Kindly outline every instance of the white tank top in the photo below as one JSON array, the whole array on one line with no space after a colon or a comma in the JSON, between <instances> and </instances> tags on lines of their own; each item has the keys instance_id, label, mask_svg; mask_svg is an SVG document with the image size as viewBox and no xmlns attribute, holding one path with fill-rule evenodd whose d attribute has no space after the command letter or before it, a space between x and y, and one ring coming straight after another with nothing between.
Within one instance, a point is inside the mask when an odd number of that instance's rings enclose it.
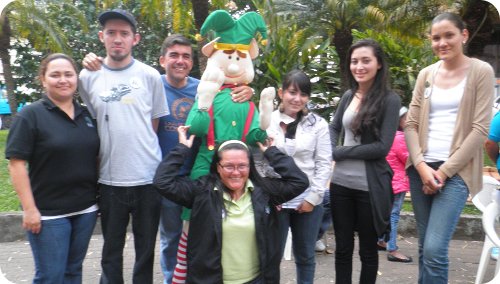
<instances>
[{"instance_id":1,"label":"white tank top","mask_svg":"<svg viewBox=\"0 0 500 284\"><path fill-rule=\"evenodd\" d=\"M466 80L466 76L461 82L452 88L442 89L434 85L430 99L431 100L429 118L429 128L427 144L427 149L424 154L424 158L426 162L446 161L448 158L455 128L455 124L460 104L464 91Z\"/></svg>"}]
</instances>

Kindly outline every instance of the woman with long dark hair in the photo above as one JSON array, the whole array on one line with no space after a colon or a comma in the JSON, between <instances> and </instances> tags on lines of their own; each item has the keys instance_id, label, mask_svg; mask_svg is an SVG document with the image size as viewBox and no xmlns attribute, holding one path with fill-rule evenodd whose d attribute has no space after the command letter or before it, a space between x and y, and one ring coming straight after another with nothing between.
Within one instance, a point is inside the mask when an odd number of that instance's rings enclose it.
<instances>
[{"instance_id":1,"label":"woman with long dark hair","mask_svg":"<svg viewBox=\"0 0 500 284\"><path fill-rule=\"evenodd\" d=\"M392 190L391 186L392 170L385 159L392 145L399 120L400 97L390 90L388 82L388 67L383 50L377 42L366 38L355 43L350 48L348 54L349 71L348 76L350 89L343 95L330 128L333 158L335 162L331 186L331 206L336 243L335 261L336 275L336 283L352 283L352 258L354 247L354 232L357 231L359 240L359 253L362 264L361 268L360 283L375 283L377 275L378 263L377 241L379 236L389 232L392 203Z\"/></svg>"}]
</instances>

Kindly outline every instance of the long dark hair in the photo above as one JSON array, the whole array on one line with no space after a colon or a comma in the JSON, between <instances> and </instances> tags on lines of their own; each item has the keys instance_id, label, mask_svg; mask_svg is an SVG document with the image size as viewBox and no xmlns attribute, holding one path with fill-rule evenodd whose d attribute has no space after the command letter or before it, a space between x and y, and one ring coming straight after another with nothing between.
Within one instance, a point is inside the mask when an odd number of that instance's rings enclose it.
<instances>
[{"instance_id":1,"label":"long dark hair","mask_svg":"<svg viewBox=\"0 0 500 284\"><path fill-rule=\"evenodd\" d=\"M298 69L294 69L286 74L282 84L282 91L284 92L291 86L295 87L296 89L300 90L301 94L306 94L309 98L311 95L311 83L309 77L302 71ZM295 120L291 123L287 125L286 138L295 138L296 129L303 116L307 114L308 112L307 108L298 112ZM280 107L280 111L283 112L283 111Z\"/></svg>"},{"instance_id":2,"label":"long dark hair","mask_svg":"<svg viewBox=\"0 0 500 284\"><path fill-rule=\"evenodd\" d=\"M371 87L365 95L358 112L352 123L352 130L355 136L361 136L364 131L373 131L373 133L378 139L379 135L379 130L378 125L381 118L381 110L384 106L386 97L390 94L390 89L388 80L389 76L388 66L385 54L380 45L375 40L369 39L362 39L353 44L348 51L347 62L347 70L350 70L351 57L354 50L363 47L368 47L372 49L373 53L381 67L377 72L373 83ZM348 81L353 95L357 92L359 85L350 71L348 73Z\"/></svg>"}]
</instances>

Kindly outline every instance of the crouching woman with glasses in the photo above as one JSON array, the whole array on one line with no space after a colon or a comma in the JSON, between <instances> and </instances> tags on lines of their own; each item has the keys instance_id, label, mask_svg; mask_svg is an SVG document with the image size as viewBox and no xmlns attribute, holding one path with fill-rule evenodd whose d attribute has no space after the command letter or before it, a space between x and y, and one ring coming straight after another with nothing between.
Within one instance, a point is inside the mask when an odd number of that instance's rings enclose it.
<instances>
[{"instance_id":1,"label":"crouching woman with glasses","mask_svg":"<svg viewBox=\"0 0 500 284\"><path fill-rule=\"evenodd\" d=\"M282 178L262 178L258 173L247 145L239 140L230 140L223 143L215 151L208 175L192 180L188 177L177 175L190 151L194 136L187 138L188 126L182 126L178 128L180 142L160 164L155 175L154 184L162 196L192 210L187 259L188 267L187 283L279 283L280 244L276 206L301 194L309 185L308 178L295 164L292 158L282 153L274 146L258 144L271 165Z\"/></svg>"}]
</instances>

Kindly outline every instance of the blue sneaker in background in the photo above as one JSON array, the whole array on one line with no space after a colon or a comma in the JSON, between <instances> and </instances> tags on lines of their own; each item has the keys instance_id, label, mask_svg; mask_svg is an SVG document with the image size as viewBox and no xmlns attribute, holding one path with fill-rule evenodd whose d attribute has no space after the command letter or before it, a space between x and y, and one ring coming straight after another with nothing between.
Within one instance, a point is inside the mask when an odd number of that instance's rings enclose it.
<instances>
[{"instance_id":1,"label":"blue sneaker in background","mask_svg":"<svg viewBox=\"0 0 500 284\"><path fill-rule=\"evenodd\" d=\"M499 247L493 247L491 250L491 258L495 260L498 260L500 249Z\"/></svg>"}]
</instances>

